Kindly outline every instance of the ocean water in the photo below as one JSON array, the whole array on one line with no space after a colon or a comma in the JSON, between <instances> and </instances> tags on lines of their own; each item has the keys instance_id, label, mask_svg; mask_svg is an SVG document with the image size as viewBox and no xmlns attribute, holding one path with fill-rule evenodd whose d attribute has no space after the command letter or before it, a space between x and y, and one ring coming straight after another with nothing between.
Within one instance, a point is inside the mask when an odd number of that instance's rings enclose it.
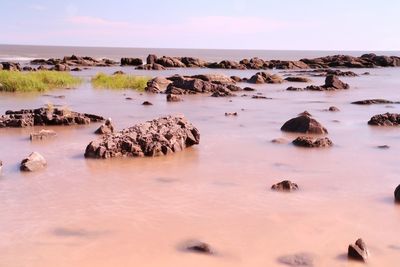
<instances>
[{"instance_id":1,"label":"ocean water","mask_svg":"<svg viewBox=\"0 0 400 267\"><path fill-rule=\"evenodd\" d=\"M83 157L86 145L97 137L93 133L99 124L73 127L44 127L57 131L57 138L41 142L29 142L29 134L43 128L0 129L0 158L4 165L0 181L0 267L46 267L183 266L283 266L278 259L282 256L300 253L312 254L315 266L363 266L346 258L347 246L361 236L370 249L369 266L397 266L400 255L400 206L393 202L393 191L400 182L399 150L400 146L400 127L372 127L366 124L372 115L387 112L400 112L400 105L360 106L349 104L353 101L371 98L383 98L399 101L400 68L355 69L358 74L369 70L370 75L340 79L350 84L351 89L334 92L291 92L284 90L295 83L252 85L258 92L273 99L253 99L249 96L225 98L215 98L200 95L184 96L184 102L167 103L163 94L149 95L130 90L93 89L89 81L99 71L111 73L119 69L132 74L152 76L187 75L210 73L250 77L256 70L172 69L165 71L142 71L129 67L90 68L74 74L82 77L85 82L77 88L34 94L8 93L0 92L0 114L10 109L35 108L50 103L81 112L89 112L112 118L118 130L167 114L184 114L201 132L201 144L169 156L153 158L125 158L106 160L88 160ZM209 60L255 57L288 59L325 55L321 52L245 51L153 50L149 49L115 50L32 47L28 49L1 46L0 54L9 57L59 57L73 53L98 57L145 56L149 53L195 56ZM297 135L280 132L283 123L304 110L308 111L327 128L334 147L326 149L302 149L289 144ZM47 169L34 173L20 173L19 162L32 151L39 151L48 161ZM182 244L192 238L209 243L216 252L212 257L181 251ZM270 191L271 185L285 179L297 182L301 190L288 194ZM275 138L285 138L288 144L275 144L270 141ZM323 77L313 77L311 84L323 84ZM225 117L224 112L238 112L238 117ZM324 111L331 106L339 107L340 112ZM141 106L144 100L153 102L154 106ZM389 145L389 149L377 149L378 145ZM64 94L64 99L51 97ZM287 74L276 70L272 73Z\"/></svg>"}]
</instances>

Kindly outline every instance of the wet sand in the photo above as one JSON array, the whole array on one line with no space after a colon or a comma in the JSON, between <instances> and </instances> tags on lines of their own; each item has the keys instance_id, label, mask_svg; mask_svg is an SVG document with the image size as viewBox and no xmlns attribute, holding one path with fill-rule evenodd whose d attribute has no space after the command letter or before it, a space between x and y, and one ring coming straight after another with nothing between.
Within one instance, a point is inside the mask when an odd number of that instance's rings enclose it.
<instances>
[{"instance_id":1,"label":"wet sand","mask_svg":"<svg viewBox=\"0 0 400 267\"><path fill-rule=\"evenodd\" d=\"M396 266L400 255L399 227L400 207L393 202L393 192L399 182L398 150L400 146L399 128L380 128L368 126L367 122L375 113L400 112L400 105L376 105L366 106L350 105L352 101L373 98L400 100L398 92L400 81L398 68L353 70L358 73L369 71L372 75L341 79L352 86L349 90L334 92L289 92L284 90L291 85L304 85L293 83L257 85L251 86L273 100L253 99L249 97L215 98L204 96L184 96L184 102L167 103L164 95L142 95L134 91L92 89L89 82L74 90L56 90L46 94L65 95L65 100L39 95L0 93L0 113L9 109L34 108L49 103L58 104L79 112L89 112L112 118L118 130L162 115L182 113L201 131L201 144L170 156L154 158L87 160L83 156L86 145L96 137L93 133L99 124L75 127L46 127L59 133L56 139L31 143L28 138L32 129L0 129L0 157L4 165L0 183L0 266L17 267L78 266L83 267L140 266L284 266L277 261L280 256L303 252L314 254L315 266L360 266L359 263L348 261L346 255L348 245L361 236L366 242L371 252L369 266ZM282 137L292 141L297 135L281 133L280 128L283 123L304 110L308 111L329 130L329 137L335 144L333 148L307 150L287 144L271 144L272 139ZM215 73L249 77L257 71L194 69L177 69L160 72L135 70L127 67L124 72L153 76L157 75ZM37 151L48 159L48 167L43 171L25 174L18 170L20 160L33 151ZM180 245L187 239L198 239L208 243L218 252L214 257L180 251ZM269 190L271 185L287 178L299 184L300 190L288 195ZM87 79L100 70L110 74L121 67L87 70L77 74ZM225 117L224 112L238 112L238 117ZM323 78L313 78L313 84L323 84ZM333 105L341 112L323 111ZM152 101L153 106L141 106L144 100ZM377 145L390 145L389 149L377 149Z\"/></svg>"}]
</instances>

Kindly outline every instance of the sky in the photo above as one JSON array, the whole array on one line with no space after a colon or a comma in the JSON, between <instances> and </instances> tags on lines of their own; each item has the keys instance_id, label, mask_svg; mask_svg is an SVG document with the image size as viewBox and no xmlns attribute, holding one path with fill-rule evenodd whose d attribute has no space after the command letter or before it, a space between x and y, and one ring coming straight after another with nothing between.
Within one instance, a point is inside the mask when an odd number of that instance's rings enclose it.
<instances>
[{"instance_id":1,"label":"sky","mask_svg":"<svg viewBox=\"0 0 400 267\"><path fill-rule=\"evenodd\" d=\"M0 0L0 44L66 45L72 46L140 47L163 48L182 48L296 50L400 50L400 0L273 0L104 0Z\"/></svg>"}]
</instances>

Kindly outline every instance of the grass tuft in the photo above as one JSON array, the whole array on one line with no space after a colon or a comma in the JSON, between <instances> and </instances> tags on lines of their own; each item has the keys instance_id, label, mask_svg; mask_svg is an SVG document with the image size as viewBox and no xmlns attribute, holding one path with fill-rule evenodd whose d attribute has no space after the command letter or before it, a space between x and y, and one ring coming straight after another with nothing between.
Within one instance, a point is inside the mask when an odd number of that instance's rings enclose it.
<instances>
[{"instance_id":1,"label":"grass tuft","mask_svg":"<svg viewBox=\"0 0 400 267\"><path fill-rule=\"evenodd\" d=\"M143 91L147 85L147 83L150 79L149 77L141 76L136 76L123 74L119 74L109 75L103 73L99 73L94 76L91 80L93 87L97 88L116 89L133 89Z\"/></svg>"},{"instance_id":2,"label":"grass tuft","mask_svg":"<svg viewBox=\"0 0 400 267\"><path fill-rule=\"evenodd\" d=\"M41 92L53 89L67 88L76 86L81 83L81 79L73 76L69 73L65 72L47 71L28 72L28 73L23 72L11 71L0 71L0 91L17 92Z\"/></svg>"}]
</instances>

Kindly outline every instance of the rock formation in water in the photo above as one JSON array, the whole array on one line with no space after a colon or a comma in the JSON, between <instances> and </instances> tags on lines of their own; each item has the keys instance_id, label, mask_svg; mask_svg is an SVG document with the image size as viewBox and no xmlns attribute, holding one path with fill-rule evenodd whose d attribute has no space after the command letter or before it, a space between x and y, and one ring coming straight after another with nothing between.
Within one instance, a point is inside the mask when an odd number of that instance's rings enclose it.
<instances>
[{"instance_id":1,"label":"rock formation in water","mask_svg":"<svg viewBox=\"0 0 400 267\"><path fill-rule=\"evenodd\" d=\"M21 171L30 172L36 171L44 168L47 164L47 162L44 157L37 152L33 152L26 158L21 161L20 168Z\"/></svg>"},{"instance_id":2,"label":"rock formation in water","mask_svg":"<svg viewBox=\"0 0 400 267\"><path fill-rule=\"evenodd\" d=\"M246 81L249 83L257 84L272 83L272 84L281 83L283 82L283 78L280 76L276 74L270 74L266 72L258 72L249 79Z\"/></svg>"},{"instance_id":3,"label":"rock formation in water","mask_svg":"<svg viewBox=\"0 0 400 267\"><path fill-rule=\"evenodd\" d=\"M103 117L91 114L74 112L66 109L50 108L40 108L36 109L27 109L16 111L6 111L5 115L0 115L0 128L9 127L18 127L16 128L33 126L56 125L66 125L89 124L92 122L100 122L104 120Z\"/></svg>"},{"instance_id":4,"label":"rock formation in water","mask_svg":"<svg viewBox=\"0 0 400 267\"><path fill-rule=\"evenodd\" d=\"M348 248L348 256L351 260L352 259L365 262L368 260L369 253L365 243L361 238L354 243L356 244L350 244Z\"/></svg>"},{"instance_id":5,"label":"rock formation in water","mask_svg":"<svg viewBox=\"0 0 400 267\"><path fill-rule=\"evenodd\" d=\"M166 155L183 150L184 148L199 144L200 138L200 132L191 123L186 120L184 116L167 116L142 123L113 134L106 135L99 139L91 142L87 147L85 153L85 157L90 158L108 158L122 156L139 157L150 156L148 157Z\"/></svg>"},{"instance_id":6,"label":"rock formation in water","mask_svg":"<svg viewBox=\"0 0 400 267\"><path fill-rule=\"evenodd\" d=\"M139 58L121 58L120 62L121 66L138 66L143 65L143 60Z\"/></svg>"},{"instance_id":7,"label":"rock formation in water","mask_svg":"<svg viewBox=\"0 0 400 267\"><path fill-rule=\"evenodd\" d=\"M326 137L320 138L315 138L304 136L300 136L302 137L298 137L294 140L291 142L296 146L310 148L315 148L330 147L334 144L333 143L330 139Z\"/></svg>"},{"instance_id":8,"label":"rock formation in water","mask_svg":"<svg viewBox=\"0 0 400 267\"><path fill-rule=\"evenodd\" d=\"M277 191L281 191L288 192L298 190L299 188L297 184L292 182L288 180L285 180L276 184L272 185L271 189Z\"/></svg>"},{"instance_id":9,"label":"rock formation in water","mask_svg":"<svg viewBox=\"0 0 400 267\"><path fill-rule=\"evenodd\" d=\"M326 128L322 126L319 122L309 116L305 115L301 115L299 116L291 119L284 124L281 128L282 131L289 132L295 132L313 134L327 134L328 132Z\"/></svg>"},{"instance_id":10,"label":"rock formation in water","mask_svg":"<svg viewBox=\"0 0 400 267\"><path fill-rule=\"evenodd\" d=\"M69 67L105 67L114 66L118 64L118 63L110 59L95 59L91 57L82 57L73 55L71 56L66 56L62 59L57 59L53 58L47 59L35 59L30 62L33 65L50 65L55 66L51 69L62 71L69 70Z\"/></svg>"},{"instance_id":11,"label":"rock formation in water","mask_svg":"<svg viewBox=\"0 0 400 267\"><path fill-rule=\"evenodd\" d=\"M368 100L365 100L355 101L350 104L364 105L381 104L400 104L400 101L392 101L384 99L366 99Z\"/></svg>"},{"instance_id":12,"label":"rock formation in water","mask_svg":"<svg viewBox=\"0 0 400 267\"><path fill-rule=\"evenodd\" d=\"M400 124L400 114L396 113L386 113L382 114L379 114L372 117L368 122L369 125L382 126L399 126Z\"/></svg>"},{"instance_id":13,"label":"rock formation in water","mask_svg":"<svg viewBox=\"0 0 400 267\"><path fill-rule=\"evenodd\" d=\"M111 118L109 118L95 131L95 134L99 134L100 135L105 134L109 134L114 133L114 125L112 123Z\"/></svg>"}]
</instances>

